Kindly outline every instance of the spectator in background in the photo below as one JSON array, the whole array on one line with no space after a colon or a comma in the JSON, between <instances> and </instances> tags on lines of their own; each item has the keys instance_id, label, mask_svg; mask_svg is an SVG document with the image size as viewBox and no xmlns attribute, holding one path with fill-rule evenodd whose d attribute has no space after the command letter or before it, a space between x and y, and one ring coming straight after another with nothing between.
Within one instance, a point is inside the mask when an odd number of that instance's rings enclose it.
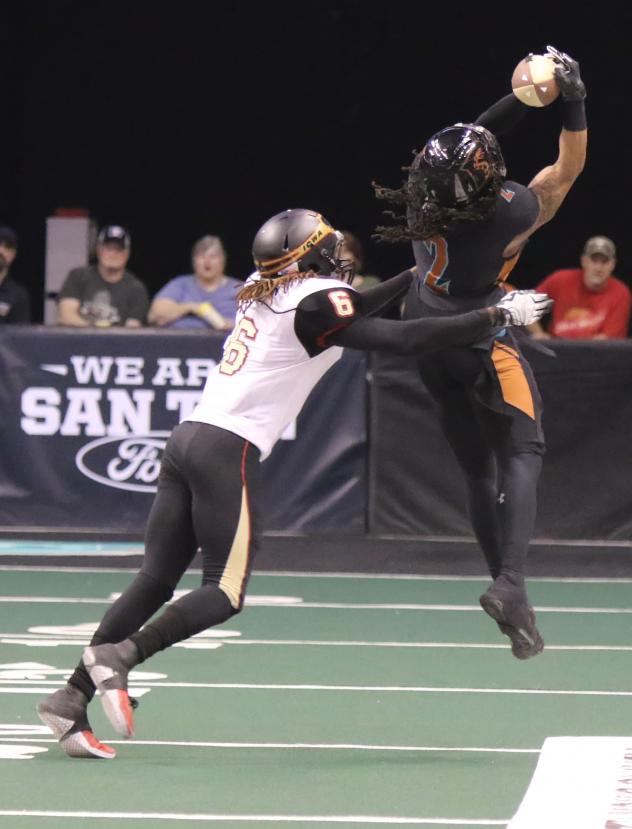
<instances>
[{"instance_id":1,"label":"spectator in background","mask_svg":"<svg viewBox=\"0 0 632 829\"><path fill-rule=\"evenodd\" d=\"M177 328L212 328L220 330L228 330L233 327L237 306L236 293L242 282L224 274L226 259L225 253L220 237L207 235L197 240L192 249L193 274L177 276L168 282L153 299L149 312L149 324Z\"/></svg>"},{"instance_id":2,"label":"spectator in background","mask_svg":"<svg viewBox=\"0 0 632 829\"><path fill-rule=\"evenodd\" d=\"M354 265L355 275L353 279L352 286L357 290L362 291L379 284L380 280L377 276L363 274L363 249L361 244L357 237L349 231L342 231L344 239L340 254L340 258L344 260L351 260Z\"/></svg>"},{"instance_id":3,"label":"spectator in background","mask_svg":"<svg viewBox=\"0 0 632 829\"><path fill-rule=\"evenodd\" d=\"M549 275L538 285L537 290L545 292L555 301L547 331L538 322L528 327L535 338L603 339L627 337L630 317L632 294L629 288L612 274L616 263L616 249L613 241L604 236L595 236L586 241L581 258L581 268L557 270Z\"/></svg>"},{"instance_id":4,"label":"spectator in background","mask_svg":"<svg viewBox=\"0 0 632 829\"><path fill-rule=\"evenodd\" d=\"M97 264L71 269L58 296L58 324L79 327L107 327L114 326L139 327L144 324L149 304L149 299L146 287L136 276L126 269L131 245L129 233L117 224L103 227L97 237L96 254Z\"/></svg>"},{"instance_id":5,"label":"spectator in background","mask_svg":"<svg viewBox=\"0 0 632 829\"><path fill-rule=\"evenodd\" d=\"M0 229L0 324L30 323L30 303L29 296L25 288L9 276L9 270L17 254L17 234L13 229L3 225Z\"/></svg>"}]
</instances>

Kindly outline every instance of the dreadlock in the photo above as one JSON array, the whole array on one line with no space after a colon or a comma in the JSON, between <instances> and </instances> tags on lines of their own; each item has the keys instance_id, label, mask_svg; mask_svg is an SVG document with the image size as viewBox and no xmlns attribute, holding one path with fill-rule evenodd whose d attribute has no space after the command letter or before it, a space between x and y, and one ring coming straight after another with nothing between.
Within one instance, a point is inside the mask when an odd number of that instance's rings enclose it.
<instances>
[{"instance_id":1,"label":"dreadlock","mask_svg":"<svg viewBox=\"0 0 632 829\"><path fill-rule=\"evenodd\" d=\"M250 282L240 289L237 295L237 301L242 310L246 310L253 302L262 302L274 296L278 291L282 290L286 292L293 283L317 276L313 271L303 272L294 271L285 275L277 277L263 277L258 280Z\"/></svg>"},{"instance_id":2,"label":"dreadlock","mask_svg":"<svg viewBox=\"0 0 632 829\"><path fill-rule=\"evenodd\" d=\"M389 226L378 226L372 237L378 241L384 241L393 243L416 240L426 240L446 233L447 229L458 223L483 221L493 214L496 204L496 196L503 179L495 176L485 190L474 203L455 208L441 206L427 197L423 183L423 173L413 167L403 167L403 171L409 174L408 178L399 188L393 189L384 187L375 182L371 182L377 198L406 208L406 215L398 215L392 210L384 211L384 215L391 217L397 224Z\"/></svg>"}]
</instances>

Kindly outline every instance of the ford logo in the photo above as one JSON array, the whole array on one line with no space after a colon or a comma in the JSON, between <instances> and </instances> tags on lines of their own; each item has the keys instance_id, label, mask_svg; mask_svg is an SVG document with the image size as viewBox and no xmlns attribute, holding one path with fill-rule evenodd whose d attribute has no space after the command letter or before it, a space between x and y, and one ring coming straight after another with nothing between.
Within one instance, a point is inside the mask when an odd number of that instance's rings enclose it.
<instances>
[{"instance_id":1,"label":"ford logo","mask_svg":"<svg viewBox=\"0 0 632 829\"><path fill-rule=\"evenodd\" d=\"M78 469L87 477L103 485L130 491L154 493L161 463L161 456L166 444L170 432L151 432L147 434L121 437L108 437L95 440L83 446L76 455L75 462Z\"/></svg>"}]
</instances>

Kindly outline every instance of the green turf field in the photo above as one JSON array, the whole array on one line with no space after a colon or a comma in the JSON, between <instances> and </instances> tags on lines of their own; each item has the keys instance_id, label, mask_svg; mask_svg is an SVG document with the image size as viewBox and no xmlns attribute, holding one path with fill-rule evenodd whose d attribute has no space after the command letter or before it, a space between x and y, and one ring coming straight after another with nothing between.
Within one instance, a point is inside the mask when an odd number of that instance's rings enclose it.
<instances>
[{"instance_id":1,"label":"green turf field","mask_svg":"<svg viewBox=\"0 0 632 829\"><path fill-rule=\"evenodd\" d=\"M254 574L245 611L224 625L139 665L132 690L140 699L134 740L115 740L96 700L90 710L96 736L118 748L114 761L69 760L59 750L33 712L38 699L61 685L110 601L130 580L129 572L63 570L51 568L2 567L0 575L0 828L121 826L166 827L208 823L214 826L417 825L433 827L505 826L515 812L532 777L543 741L549 736L627 736L632 720L632 584L626 582L532 581L530 591L548 649L526 664L515 660L493 622L481 612L477 600L486 583L477 579L397 578ZM179 587L194 588L200 577L191 573Z\"/></svg>"}]
</instances>

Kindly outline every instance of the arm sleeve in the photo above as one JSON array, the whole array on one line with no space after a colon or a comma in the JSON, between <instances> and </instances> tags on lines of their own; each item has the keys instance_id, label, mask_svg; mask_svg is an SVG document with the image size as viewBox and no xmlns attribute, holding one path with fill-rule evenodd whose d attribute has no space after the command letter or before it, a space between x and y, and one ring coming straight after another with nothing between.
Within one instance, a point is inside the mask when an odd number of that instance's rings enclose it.
<instances>
[{"instance_id":1,"label":"arm sleeve","mask_svg":"<svg viewBox=\"0 0 632 829\"><path fill-rule=\"evenodd\" d=\"M334 333L346 328L355 320L362 318L359 293L350 288L333 287L329 289L316 291L302 299L297 306L294 323L294 328L296 335L310 357L322 352L333 344L330 338Z\"/></svg>"},{"instance_id":2,"label":"arm sleeve","mask_svg":"<svg viewBox=\"0 0 632 829\"><path fill-rule=\"evenodd\" d=\"M68 274L58 295L58 299L70 298L79 300L80 302L83 298L83 294L81 282L82 269L73 269Z\"/></svg>"},{"instance_id":3,"label":"arm sleeve","mask_svg":"<svg viewBox=\"0 0 632 829\"><path fill-rule=\"evenodd\" d=\"M456 316L450 317L417 319L403 322L371 318L358 318L346 327L329 334L328 343L360 350L374 350L403 355L412 355L431 351L445 347L470 344L490 333L501 322L485 308Z\"/></svg>"},{"instance_id":4,"label":"arm sleeve","mask_svg":"<svg viewBox=\"0 0 632 829\"><path fill-rule=\"evenodd\" d=\"M496 135L501 135L510 131L526 114L530 108L520 101L512 92L498 101L483 113L480 114L474 123L484 127Z\"/></svg>"},{"instance_id":5,"label":"arm sleeve","mask_svg":"<svg viewBox=\"0 0 632 829\"><path fill-rule=\"evenodd\" d=\"M406 294L414 278L414 273L410 268L401 273L375 286L364 291L359 298L360 308L365 316L380 316L391 308L394 304L402 299Z\"/></svg>"}]
</instances>

